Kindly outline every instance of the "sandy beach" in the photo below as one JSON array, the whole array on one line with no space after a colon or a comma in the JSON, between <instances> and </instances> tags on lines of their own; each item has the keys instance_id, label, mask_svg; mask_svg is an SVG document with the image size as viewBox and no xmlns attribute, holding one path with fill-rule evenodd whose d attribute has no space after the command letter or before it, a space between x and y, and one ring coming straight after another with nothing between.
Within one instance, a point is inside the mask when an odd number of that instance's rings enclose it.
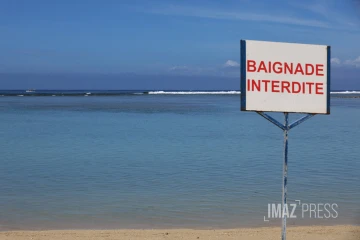
<instances>
[{"instance_id":1,"label":"sandy beach","mask_svg":"<svg viewBox=\"0 0 360 240\"><path fill-rule=\"evenodd\" d=\"M0 239L3 240L88 240L102 239L103 240L113 239L130 240L154 240L175 239L188 240L195 239L218 240L269 240L276 240L280 239L280 228L244 228L242 229L227 229L205 230L180 229L144 230L65 230L43 231L12 231L0 232ZM292 240L352 240L356 240L360 239L360 226L312 226L310 227L290 227L288 230L287 239Z\"/></svg>"}]
</instances>

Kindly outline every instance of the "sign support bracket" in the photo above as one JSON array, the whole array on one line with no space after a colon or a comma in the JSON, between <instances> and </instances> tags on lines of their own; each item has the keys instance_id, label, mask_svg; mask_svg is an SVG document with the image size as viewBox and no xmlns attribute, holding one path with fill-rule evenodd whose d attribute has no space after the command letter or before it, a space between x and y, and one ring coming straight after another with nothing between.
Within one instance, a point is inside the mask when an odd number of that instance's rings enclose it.
<instances>
[{"instance_id":1,"label":"sign support bracket","mask_svg":"<svg viewBox=\"0 0 360 240\"><path fill-rule=\"evenodd\" d=\"M288 165L288 134L289 130L297 126L312 117L317 114L308 114L301 118L290 124L289 123L289 114L288 112L284 112L284 124L281 123L272 117L265 113L260 111L257 111L257 113L272 123L276 126L283 130L284 134L284 153L283 172L283 176L282 197L282 240L286 240L286 214L284 214L285 207L287 203L287 185Z\"/></svg>"}]
</instances>

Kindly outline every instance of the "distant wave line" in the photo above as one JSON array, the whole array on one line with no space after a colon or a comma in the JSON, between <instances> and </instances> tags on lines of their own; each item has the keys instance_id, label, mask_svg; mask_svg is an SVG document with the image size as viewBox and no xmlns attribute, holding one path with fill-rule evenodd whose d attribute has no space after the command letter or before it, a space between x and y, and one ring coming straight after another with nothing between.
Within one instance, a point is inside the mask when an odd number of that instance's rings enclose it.
<instances>
[{"instance_id":1,"label":"distant wave line","mask_svg":"<svg viewBox=\"0 0 360 240\"><path fill-rule=\"evenodd\" d=\"M174 90L167 91L161 90L153 91L144 91L122 92L91 92L87 91L81 92L39 92L26 93L20 92L0 92L0 96L17 96L21 97L30 96L74 96L72 97L79 96L132 96L136 95L138 96L145 95L240 95L242 91L234 90L207 91L186 91L182 90L178 91ZM358 90L346 90L342 91L331 91L330 94L335 97L340 97L340 95L348 97L359 97L360 91Z\"/></svg>"},{"instance_id":2,"label":"distant wave line","mask_svg":"<svg viewBox=\"0 0 360 240\"><path fill-rule=\"evenodd\" d=\"M338 91L336 92L329 92L332 94L360 94L360 91Z\"/></svg>"},{"instance_id":3,"label":"distant wave line","mask_svg":"<svg viewBox=\"0 0 360 240\"><path fill-rule=\"evenodd\" d=\"M241 94L241 91L149 91L148 94L154 94L163 95L161 94L167 95L165 94L172 95L170 94L179 95L189 95L194 94L192 95L200 94L212 94L216 95L227 94ZM330 92L330 94L360 94L360 91L333 91L335 92Z\"/></svg>"},{"instance_id":4,"label":"distant wave line","mask_svg":"<svg viewBox=\"0 0 360 240\"><path fill-rule=\"evenodd\" d=\"M148 94L156 94L160 95L163 94L167 94L171 95L172 94L185 95L189 95L194 94L192 95L199 94L197 95L204 94L213 94L217 95L224 94L239 94L242 92L238 91L149 91Z\"/></svg>"}]
</instances>

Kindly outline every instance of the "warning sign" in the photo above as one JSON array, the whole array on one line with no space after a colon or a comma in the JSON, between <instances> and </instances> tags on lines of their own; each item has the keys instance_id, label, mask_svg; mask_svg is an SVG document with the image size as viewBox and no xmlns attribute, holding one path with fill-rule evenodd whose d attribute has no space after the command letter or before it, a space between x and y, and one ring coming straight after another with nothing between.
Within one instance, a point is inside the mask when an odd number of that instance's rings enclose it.
<instances>
[{"instance_id":1,"label":"warning sign","mask_svg":"<svg viewBox=\"0 0 360 240\"><path fill-rule=\"evenodd\" d=\"M309 113L330 114L330 46L318 45L287 43L257 41L241 40L241 111L248 111L296 112L303 113Z\"/></svg>"}]
</instances>

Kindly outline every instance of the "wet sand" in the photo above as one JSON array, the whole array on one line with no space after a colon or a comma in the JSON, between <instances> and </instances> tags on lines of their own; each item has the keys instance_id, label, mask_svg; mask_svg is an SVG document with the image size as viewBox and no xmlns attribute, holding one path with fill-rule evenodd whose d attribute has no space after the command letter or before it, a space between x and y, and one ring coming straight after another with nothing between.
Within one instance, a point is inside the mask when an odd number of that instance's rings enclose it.
<instances>
[{"instance_id":1,"label":"wet sand","mask_svg":"<svg viewBox=\"0 0 360 240\"><path fill-rule=\"evenodd\" d=\"M39 231L10 231L0 232L0 240L87 240L93 240L97 239L106 240L112 240L116 239L123 240L164 240L169 239L190 240L194 239L215 240L276 240L280 239L280 228L242 228L240 229L226 229L204 230L181 229L131 230L61 230ZM349 240L360 240L360 226L310 226L308 227L289 227L287 235L288 240Z\"/></svg>"}]
</instances>

